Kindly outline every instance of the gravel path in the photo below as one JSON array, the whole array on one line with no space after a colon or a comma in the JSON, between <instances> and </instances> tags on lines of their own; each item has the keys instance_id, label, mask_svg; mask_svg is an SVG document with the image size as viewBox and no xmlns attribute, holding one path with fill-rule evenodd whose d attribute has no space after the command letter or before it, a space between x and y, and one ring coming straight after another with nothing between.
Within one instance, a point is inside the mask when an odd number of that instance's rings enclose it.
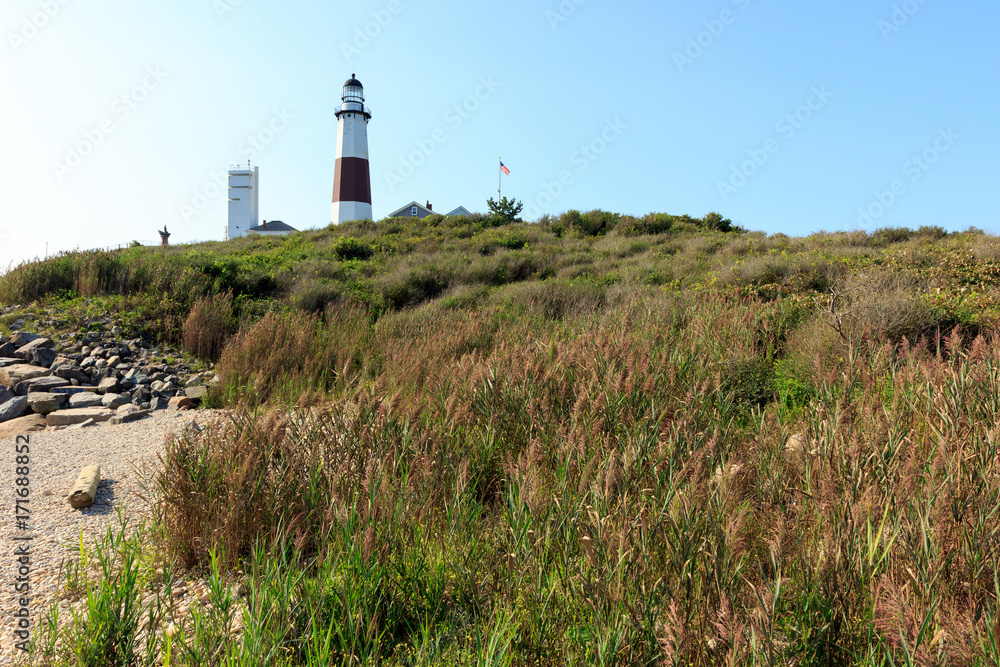
<instances>
[{"instance_id":1,"label":"gravel path","mask_svg":"<svg viewBox=\"0 0 1000 667\"><path fill-rule=\"evenodd\" d=\"M132 520L148 514L148 507L141 499L140 470L149 468L163 451L167 435L184 429L194 420L201 426L218 415L217 411L155 411L150 417L133 423L114 426L103 424L82 429L70 429L27 434L30 439L30 531L18 529L15 518L16 478L15 438L0 439L0 484L8 490L3 494L7 506L0 514L0 630L0 664L9 664L14 654L17 600L22 594L14 594L20 564L14 550L25 544L30 545L30 572L31 600L29 608L34 632L61 582L60 564L70 555L69 545L78 544L81 530L91 543L118 521L115 507L124 503ZM94 505L82 510L72 510L65 498L83 466L100 464L102 479ZM31 542L16 541L15 537L34 536Z\"/></svg>"}]
</instances>

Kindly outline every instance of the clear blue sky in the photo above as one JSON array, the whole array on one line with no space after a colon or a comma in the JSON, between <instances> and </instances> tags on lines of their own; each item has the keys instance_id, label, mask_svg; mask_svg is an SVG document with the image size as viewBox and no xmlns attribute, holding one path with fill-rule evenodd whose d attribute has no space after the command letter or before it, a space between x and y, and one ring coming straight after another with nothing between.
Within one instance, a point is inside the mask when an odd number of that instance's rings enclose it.
<instances>
[{"instance_id":1,"label":"clear blue sky","mask_svg":"<svg viewBox=\"0 0 1000 667\"><path fill-rule=\"evenodd\" d=\"M462 205L479 212L497 188L498 155L512 171L503 178L504 192L525 202L529 219L574 208L701 215L714 209L747 228L796 235L825 230L894 226L997 227L997 157L1000 146L1000 5L994 0L850 0L803 2L752 0L682 0L626 4L584 0L514 0L492 3L436 3L426 0L279 3L275 0L173 0L166 2L55 0L4 0L0 13L0 265L54 251L157 239L156 230L167 225L174 242L223 238L227 195L213 181L231 163L251 160L261 168L261 215L305 230L329 224L336 138L335 112L345 79L356 71L374 114L368 131L375 217L379 218L413 200L430 200L440 212Z\"/></svg>"}]
</instances>

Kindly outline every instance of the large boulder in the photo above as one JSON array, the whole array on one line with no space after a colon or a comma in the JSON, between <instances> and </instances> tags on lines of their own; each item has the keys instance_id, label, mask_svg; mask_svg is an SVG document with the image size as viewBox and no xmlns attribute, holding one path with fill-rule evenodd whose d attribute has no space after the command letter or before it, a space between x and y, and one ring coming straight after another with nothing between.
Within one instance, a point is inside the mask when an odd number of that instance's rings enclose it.
<instances>
[{"instance_id":1,"label":"large boulder","mask_svg":"<svg viewBox=\"0 0 1000 667\"><path fill-rule=\"evenodd\" d=\"M106 377L100 381L97 387L97 393L102 394L116 394L121 390L121 386L117 377L112 376L110 377Z\"/></svg>"},{"instance_id":2,"label":"large boulder","mask_svg":"<svg viewBox=\"0 0 1000 667\"><path fill-rule=\"evenodd\" d=\"M17 331L12 336L10 342L16 347L20 348L34 341L43 338L38 334L22 331Z\"/></svg>"},{"instance_id":3,"label":"large boulder","mask_svg":"<svg viewBox=\"0 0 1000 667\"><path fill-rule=\"evenodd\" d=\"M14 355L23 359L28 359L31 353L39 349L53 349L54 346L51 340L47 338L40 337L18 347Z\"/></svg>"},{"instance_id":4,"label":"large boulder","mask_svg":"<svg viewBox=\"0 0 1000 667\"><path fill-rule=\"evenodd\" d=\"M17 396L0 405L0 423L6 422L24 415L28 409L28 399L24 396Z\"/></svg>"},{"instance_id":5,"label":"large boulder","mask_svg":"<svg viewBox=\"0 0 1000 667\"><path fill-rule=\"evenodd\" d=\"M96 422L104 422L110 419L114 412L105 408L92 407L92 408L67 409L54 412L46 416L46 421L49 426L65 426L77 424L85 422L89 419L93 419Z\"/></svg>"},{"instance_id":6,"label":"large boulder","mask_svg":"<svg viewBox=\"0 0 1000 667\"><path fill-rule=\"evenodd\" d=\"M13 398L16 394L10 388L4 385L0 385L0 404L2 404Z\"/></svg>"},{"instance_id":7,"label":"large boulder","mask_svg":"<svg viewBox=\"0 0 1000 667\"><path fill-rule=\"evenodd\" d=\"M78 408L86 408L102 406L103 396L93 392L79 392L71 395L68 402L68 407L73 409Z\"/></svg>"},{"instance_id":8,"label":"large boulder","mask_svg":"<svg viewBox=\"0 0 1000 667\"><path fill-rule=\"evenodd\" d=\"M66 363L52 367L53 375L68 380L76 380L82 384L86 384L90 382L90 378L79 365Z\"/></svg>"},{"instance_id":9,"label":"large boulder","mask_svg":"<svg viewBox=\"0 0 1000 667\"><path fill-rule=\"evenodd\" d=\"M34 432L43 431L47 426L46 418L41 415L33 414L15 419L0 424L0 440L11 438L15 438L16 436Z\"/></svg>"},{"instance_id":10,"label":"large boulder","mask_svg":"<svg viewBox=\"0 0 1000 667\"><path fill-rule=\"evenodd\" d=\"M101 403L103 407L115 410L124 405L131 405L130 398L116 393L109 393L104 395L103 395Z\"/></svg>"},{"instance_id":11,"label":"large boulder","mask_svg":"<svg viewBox=\"0 0 1000 667\"><path fill-rule=\"evenodd\" d=\"M35 414L46 415L62 408L68 403L69 395L43 392L32 392L27 395L28 405Z\"/></svg>"},{"instance_id":12,"label":"large boulder","mask_svg":"<svg viewBox=\"0 0 1000 667\"><path fill-rule=\"evenodd\" d=\"M208 392L208 387L204 385L197 385L193 386L190 386L185 389L185 394L189 399L196 400L204 399Z\"/></svg>"},{"instance_id":13,"label":"large boulder","mask_svg":"<svg viewBox=\"0 0 1000 667\"><path fill-rule=\"evenodd\" d=\"M12 344L8 342L3 342L5 343L0 344L0 356L5 358L14 357L17 347Z\"/></svg>"},{"instance_id":14,"label":"large boulder","mask_svg":"<svg viewBox=\"0 0 1000 667\"><path fill-rule=\"evenodd\" d=\"M33 392L47 392L57 388L64 387L70 384L70 381L54 376L43 376L24 380L15 385L14 390L19 395L25 396Z\"/></svg>"},{"instance_id":15,"label":"large boulder","mask_svg":"<svg viewBox=\"0 0 1000 667\"><path fill-rule=\"evenodd\" d=\"M180 396L176 396L170 399L168 403L168 407L172 407L179 410L180 409L186 408L190 409L195 407L194 401L186 396L182 395Z\"/></svg>"},{"instance_id":16,"label":"large boulder","mask_svg":"<svg viewBox=\"0 0 1000 667\"><path fill-rule=\"evenodd\" d=\"M48 369L22 363L5 367L0 369L0 384L13 387L21 381L51 375Z\"/></svg>"}]
</instances>

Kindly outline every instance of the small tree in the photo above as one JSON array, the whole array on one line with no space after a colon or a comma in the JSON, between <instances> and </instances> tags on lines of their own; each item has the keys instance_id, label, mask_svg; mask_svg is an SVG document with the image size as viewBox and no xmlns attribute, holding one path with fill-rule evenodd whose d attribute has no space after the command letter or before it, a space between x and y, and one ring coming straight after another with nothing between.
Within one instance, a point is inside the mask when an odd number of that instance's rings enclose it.
<instances>
[{"instance_id":1,"label":"small tree","mask_svg":"<svg viewBox=\"0 0 1000 667\"><path fill-rule=\"evenodd\" d=\"M520 222L522 221L518 216L523 209L523 203L515 200L504 197L498 202L491 197L487 203L488 209L490 213L491 222L495 225L500 225L512 222Z\"/></svg>"}]
</instances>

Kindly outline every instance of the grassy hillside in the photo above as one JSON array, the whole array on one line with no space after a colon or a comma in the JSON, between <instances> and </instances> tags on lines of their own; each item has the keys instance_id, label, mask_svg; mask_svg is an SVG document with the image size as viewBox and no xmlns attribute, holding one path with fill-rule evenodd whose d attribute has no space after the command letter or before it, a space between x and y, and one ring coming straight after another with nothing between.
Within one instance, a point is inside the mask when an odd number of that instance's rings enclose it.
<instances>
[{"instance_id":1,"label":"grassy hillside","mask_svg":"<svg viewBox=\"0 0 1000 667\"><path fill-rule=\"evenodd\" d=\"M287 237L111 254L65 255L0 277L0 301L71 310L128 306L127 326L214 359L222 381L212 400L236 409L231 423L171 443L158 484L158 517L134 537L103 547L121 566L73 592L90 587L89 616L42 633L37 664L146 664L146 655L169 654L169 664L608 665L994 665L1000 660L1000 477L996 474L1000 376L998 341L1000 240L979 232L893 229L792 238L741 231L724 219L572 213L539 223L493 226L481 219L398 220L349 225ZM172 566L208 576L211 601L163 635L142 631L169 626L165 608L149 617L127 602L155 589L168 599ZM225 583L246 583L238 602Z\"/></svg>"}]
</instances>

